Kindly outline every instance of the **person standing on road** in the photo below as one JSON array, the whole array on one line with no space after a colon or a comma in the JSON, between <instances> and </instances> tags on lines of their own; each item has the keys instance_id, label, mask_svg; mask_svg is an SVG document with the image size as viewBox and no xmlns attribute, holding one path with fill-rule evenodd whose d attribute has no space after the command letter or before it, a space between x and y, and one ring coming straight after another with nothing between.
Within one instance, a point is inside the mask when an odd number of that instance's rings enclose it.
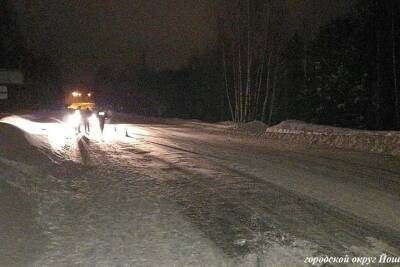
<instances>
[{"instance_id":1,"label":"person standing on road","mask_svg":"<svg viewBox=\"0 0 400 267\"><path fill-rule=\"evenodd\" d=\"M81 125L83 121L82 122L81 112L82 114L81 108L79 105L76 111L75 110L76 114L79 114L79 120L77 126L77 133L81 133Z\"/></svg>"},{"instance_id":2,"label":"person standing on road","mask_svg":"<svg viewBox=\"0 0 400 267\"><path fill-rule=\"evenodd\" d=\"M89 119L91 115L91 112L89 108L87 108L83 113L82 115L84 123L85 131L88 135L90 132L90 124Z\"/></svg>"},{"instance_id":3,"label":"person standing on road","mask_svg":"<svg viewBox=\"0 0 400 267\"><path fill-rule=\"evenodd\" d=\"M105 111L100 111L98 114L100 127L101 133L103 133L105 124L105 121L107 117L107 112Z\"/></svg>"}]
</instances>

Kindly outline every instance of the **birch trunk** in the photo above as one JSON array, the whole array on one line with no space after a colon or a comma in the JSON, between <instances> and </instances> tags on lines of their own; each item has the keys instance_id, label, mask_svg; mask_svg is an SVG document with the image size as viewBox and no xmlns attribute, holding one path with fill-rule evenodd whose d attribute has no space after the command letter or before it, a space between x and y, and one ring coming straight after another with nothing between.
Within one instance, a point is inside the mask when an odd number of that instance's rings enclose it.
<instances>
[{"instance_id":1,"label":"birch trunk","mask_svg":"<svg viewBox=\"0 0 400 267\"><path fill-rule=\"evenodd\" d=\"M227 74L226 61L225 47L223 45L223 64L224 74L225 82L226 94L229 108L231 116L232 121L234 121L234 115L231 101L230 96L228 82Z\"/></svg>"},{"instance_id":2,"label":"birch trunk","mask_svg":"<svg viewBox=\"0 0 400 267\"><path fill-rule=\"evenodd\" d=\"M274 108L275 99L276 91L277 77L278 70L278 66L276 66L273 73L273 84L271 90L272 90L271 99L270 108L269 112L268 125L270 125L272 124L272 120Z\"/></svg>"},{"instance_id":3,"label":"birch trunk","mask_svg":"<svg viewBox=\"0 0 400 267\"><path fill-rule=\"evenodd\" d=\"M264 123L265 122L267 109L268 100L269 96L270 86L271 72L271 68L272 52L271 53L268 58L267 68L267 72L266 89L265 97L264 99L262 111L262 115L261 119Z\"/></svg>"},{"instance_id":4,"label":"birch trunk","mask_svg":"<svg viewBox=\"0 0 400 267\"><path fill-rule=\"evenodd\" d=\"M259 106L259 102L261 90L262 83L263 79L264 67L264 61L263 61L260 68L259 73L257 88L256 96L254 106L254 114L253 118L256 119L257 119Z\"/></svg>"}]
</instances>

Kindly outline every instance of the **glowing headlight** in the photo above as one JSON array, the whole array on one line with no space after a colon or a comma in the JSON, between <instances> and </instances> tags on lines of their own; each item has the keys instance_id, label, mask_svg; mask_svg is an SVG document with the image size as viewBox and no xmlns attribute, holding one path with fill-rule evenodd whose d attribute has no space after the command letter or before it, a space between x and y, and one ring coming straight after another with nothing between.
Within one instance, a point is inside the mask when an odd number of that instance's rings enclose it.
<instances>
[{"instance_id":1,"label":"glowing headlight","mask_svg":"<svg viewBox=\"0 0 400 267\"><path fill-rule=\"evenodd\" d=\"M90 124L94 125L98 124L99 121L98 120L97 116L94 114L92 114L89 118L89 120Z\"/></svg>"},{"instance_id":2,"label":"glowing headlight","mask_svg":"<svg viewBox=\"0 0 400 267\"><path fill-rule=\"evenodd\" d=\"M68 124L73 127L77 127L79 124L81 120L81 115L79 110L75 110L74 114L69 115L67 119L67 124Z\"/></svg>"}]
</instances>

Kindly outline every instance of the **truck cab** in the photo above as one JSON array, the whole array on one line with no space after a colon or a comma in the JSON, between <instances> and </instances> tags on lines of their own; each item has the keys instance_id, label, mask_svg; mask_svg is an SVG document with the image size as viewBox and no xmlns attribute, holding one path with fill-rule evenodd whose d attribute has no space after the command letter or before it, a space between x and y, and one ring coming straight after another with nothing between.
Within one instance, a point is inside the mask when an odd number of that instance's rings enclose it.
<instances>
[{"instance_id":1,"label":"truck cab","mask_svg":"<svg viewBox=\"0 0 400 267\"><path fill-rule=\"evenodd\" d=\"M85 91L81 90L79 91L75 91L67 93L65 99L65 104L67 108L71 110L75 110L79 109L84 110L88 109L92 111L94 111L96 107L95 101L94 100L93 93L89 91Z\"/></svg>"}]
</instances>

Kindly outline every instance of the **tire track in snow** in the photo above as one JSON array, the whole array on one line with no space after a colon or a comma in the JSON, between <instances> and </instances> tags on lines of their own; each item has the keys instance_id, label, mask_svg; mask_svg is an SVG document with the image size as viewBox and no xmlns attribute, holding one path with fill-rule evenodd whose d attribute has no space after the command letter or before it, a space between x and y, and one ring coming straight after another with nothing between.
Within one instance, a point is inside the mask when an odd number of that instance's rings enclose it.
<instances>
[{"instance_id":1,"label":"tire track in snow","mask_svg":"<svg viewBox=\"0 0 400 267\"><path fill-rule=\"evenodd\" d=\"M266 192L272 188L285 198L291 199L291 203L301 203L301 214L312 215L317 222L318 214L322 214L327 218L319 219L326 225L312 236L323 247L330 247L331 251L327 250L327 252L331 252L339 253L354 245L363 246L368 246L367 239L372 236L378 239L382 238L391 245L395 247L400 247L399 241L396 236L400 236L398 232L394 234L391 229L386 228L376 224L363 222L364 226L361 226L362 219L336 207L322 203L317 200L296 192L291 191L239 170L231 167L229 167L230 163L217 157L208 155L204 156L197 152L193 151L173 145L145 140L145 143L161 146L164 148L178 151L178 153L186 153L191 155L185 158L196 156L204 157L209 161L214 162L210 165L217 164L221 167L221 172L226 172L228 177L235 175L251 180L263 187ZM261 201L255 202L247 204L247 207L256 204L255 206L262 207L271 214L275 213L275 217L280 225L288 225L295 220L288 218L284 212L276 212L276 207L270 207L262 205ZM312 220L306 220L302 223L301 220L299 229L306 227L309 223L313 224ZM323 232L328 233L323 235L326 240L317 237ZM241 205L245 207L246 199L242 200ZM302 231L297 229L296 234L301 235ZM334 232L337 230L342 233L338 235ZM194 159L195 163L199 163L199 159ZM296 230L296 226L289 230ZM207 182L212 179L208 176ZM336 248L332 252L332 246ZM202 174L200 179L205 178ZM165 141L168 138L161 138Z\"/></svg>"}]
</instances>

